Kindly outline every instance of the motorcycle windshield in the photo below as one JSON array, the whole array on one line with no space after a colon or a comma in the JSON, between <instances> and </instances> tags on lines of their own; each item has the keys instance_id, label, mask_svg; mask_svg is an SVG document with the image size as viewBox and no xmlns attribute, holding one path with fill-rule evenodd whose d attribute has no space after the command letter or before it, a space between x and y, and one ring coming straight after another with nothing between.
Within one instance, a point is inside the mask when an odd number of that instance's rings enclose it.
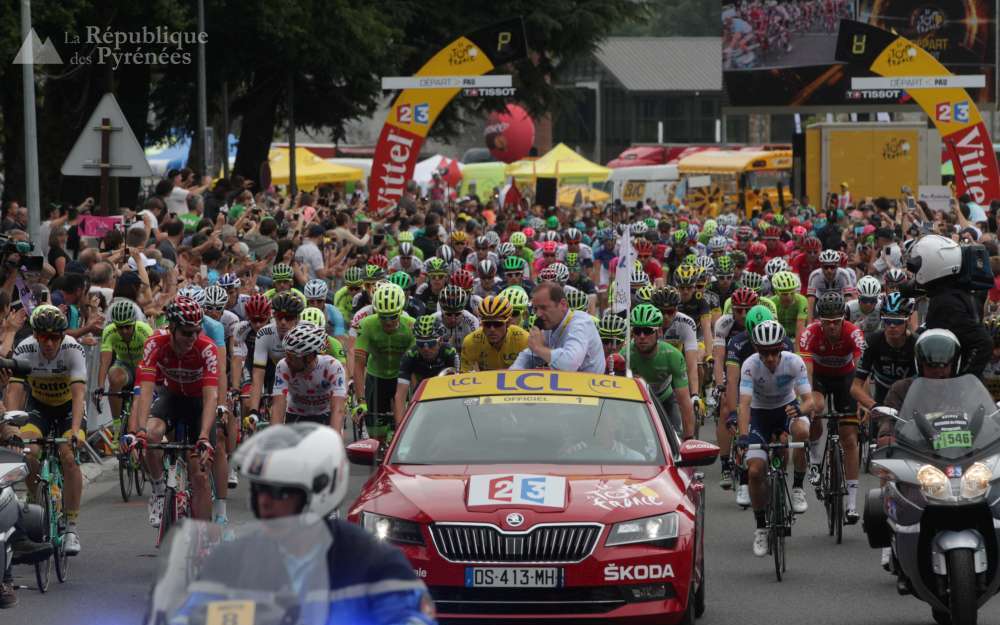
<instances>
[{"instance_id":1,"label":"motorcycle windshield","mask_svg":"<svg viewBox=\"0 0 1000 625\"><path fill-rule=\"evenodd\" d=\"M898 415L903 421L896 422L896 436L898 442L949 461L972 455L1000 439L1000 422L998 412L988 391L978 379L970 374L957 378L940 380L919 378L913 382Z\"/></svg>"},{"instance_id":2,"label":"motorcycle windshield","mask_svg":"<svg viewBox=\"0 0 1000 625\"><path fill-rule=\"evenodd\" d=\"M173 529L168 540L161 548L160 567L152 593L146 625L276 625L288 623L299 625L326 625L328 617L329 594L328 553L333 540L325 522L315 516L302 515L288 518L252 522L232 528L201 521L186 520Z\"/></svg>"}]
</instances>

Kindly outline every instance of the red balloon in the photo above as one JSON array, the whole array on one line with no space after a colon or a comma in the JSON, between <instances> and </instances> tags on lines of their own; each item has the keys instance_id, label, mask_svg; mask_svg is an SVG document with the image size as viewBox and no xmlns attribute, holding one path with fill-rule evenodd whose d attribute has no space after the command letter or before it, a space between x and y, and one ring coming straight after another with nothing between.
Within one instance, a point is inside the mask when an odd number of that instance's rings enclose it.
<instances>
[{"instance_id":1,"label":"red balloon","mask_svg":"<svg viewBox=\"0 0 1000 625\"><path fill-rule=\"evenodd\" d=\"M505 112L489 114L484 132L486 145L493 157L503 162L510 163L526 157L534 143L535 133L534 122L525 110L516 104L508 104Z\"/></svg>"}]
</instances>

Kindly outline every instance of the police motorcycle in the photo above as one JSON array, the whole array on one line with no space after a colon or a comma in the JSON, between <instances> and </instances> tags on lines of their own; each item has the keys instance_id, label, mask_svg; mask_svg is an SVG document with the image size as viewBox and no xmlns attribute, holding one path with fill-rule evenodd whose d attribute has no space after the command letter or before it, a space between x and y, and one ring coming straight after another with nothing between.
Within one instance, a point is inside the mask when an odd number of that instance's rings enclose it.
<instances>
[{"instance_id":1,"label":"police motorcycle","mask_svg":"<svg viewBox=\"0 0 1000 625\"><path fill-rule=\"evenodd\" d=\"M20 444L16 444L17 450L1 446L5 443L0 440L0 577L12 563L13 555L11 546L13 537L18 529L23 529L31 540L41 540L44 529L43 509L38 504L22 504L14 489L15 484L22 481L28 476L29 472ZM25 425L28 420L28 413L23 411L9 411L0 416L0 431L6 426L17 427ZM17 443L8 439L5 444Z\"/></svg>"},{"instance_id":2,"label":"police motorcycle","mask_svg":"<svg viewBox=\"0 0 1000 625\"><path fill-rule=\"evenodd\" d=\"M972 374L956 378L944 379L916 378L897 414L890 408L874 409L893 418L895 443L874 452L871 472L884 480L884 487L870 490L865 501L864 528L871 548L891 547L899 594L911 594L930 605L937 624L976 625L978 610L996 593L1000 584L1000 413L986 388Z\"/></svg>"},{"instance_id":3,"label":"police motorcycle","mask_svg":"<svg viewBox=\"0 0 1000 625\"><path fill-rule=\"evenodd\" d=\"M332 534L317 515L304 514L274 519L252 521L231 529L210 522L186 519L172 529L147 606L144 625L326 625L330 616L329 603L331 599L326 555L332 544Z\"/></svg>"}]
</instances>

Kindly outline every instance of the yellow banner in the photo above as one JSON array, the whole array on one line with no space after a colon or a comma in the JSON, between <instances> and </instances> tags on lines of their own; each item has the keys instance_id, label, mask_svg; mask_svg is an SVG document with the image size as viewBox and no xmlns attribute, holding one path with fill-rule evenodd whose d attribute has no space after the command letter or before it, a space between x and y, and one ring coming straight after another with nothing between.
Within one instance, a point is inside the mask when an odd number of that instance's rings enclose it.
<instances>
[{"instance_id":1,"label":"yellow banner","mask_svg":"<svg viewBox=\"0 0 1000 625\"><path fill-rule=\"evenodd\" d=\"M554 395L596 397L640 401L644 398L635 379L595 374L546 370L502 370L429 378L420 401L459 397L510 395L535 396L540 395Z\"/></svg>"}]
</instances>

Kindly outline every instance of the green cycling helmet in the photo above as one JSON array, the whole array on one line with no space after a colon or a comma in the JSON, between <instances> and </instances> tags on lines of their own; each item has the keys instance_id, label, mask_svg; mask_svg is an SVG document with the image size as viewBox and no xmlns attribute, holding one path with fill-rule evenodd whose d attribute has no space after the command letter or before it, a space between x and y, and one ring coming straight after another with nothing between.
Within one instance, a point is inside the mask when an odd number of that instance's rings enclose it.
<instances>
[{"instance_id":1,"label":"green cycling helmet","mask_svg":"<svg viewBox=\"0 0 1000 625\"><path fill-rule=\"evenodd\" d=\"M404 271L397 271L388 278L390 282L398 286L405 291L412 287L413 281L412 277Z\"/></svg>"},{"instance_id":2,"label":"green cycling helmet","mask_svg":"<svg viewBox=\"0 0 1000 625\"><path fill-rule=\"evenodd\" d=\"M515 247L524 247L527 243L527 236L522 232L515 232L510 235L509 240Z\"/></svg>"},{"instance_id":3,"label":"green cycling helmet","mask_svg":"<svg viewBox=\"0 0 1000 625\"><path fill-rule=\"evenodd\" d=\"M579 254L576 252L567 252L564 263L568 268L573 269L579 269L580 263Z\"/></svg>"},{"instance_id":4,"label":"green cycling helmet","mask_svg":"<svg viewBox=\"0 0 1000 625\"><path fill-rule=\"evenodd\" d=\"M522 313L527 310L529 303L529 298L527 293L521 286L511 286L502 290L499 295L506 298L511 304L515 311Z\"/></svg>"},{"instance_id":5,"label":"green cycling helmet","mask_svg":"<svg viewBox=\"0 0 1000 625\"><path fill-rule=\"evenodd\" d=\"M686 230L675 230L672 235L672 239L677 243L681 243L687 241L687 234Z\"/></svg>"},{"instance_id":6,"label":"green cycling helmet","mask_svg":"<svg viewBox=\"0 0 1000 625\"><path fill-rule=\"evenodd\" d=\"M129 326L135 324L137 317L134 304L131 300L125 299L120 299L113 302L109 310L109 315L115 326Z\"/></svg>"},{"instance_id":7,"label":"green cycling helmet","mask_svg":"<svg viewBox=\"0 0 1000 625\"><path fill-rule=\"evenodd\" d=\"M403 243L405 242L409 243L413 243L415 239L413 233L409 231L403 231L399 232L396 238L399 243Z\"/></svg>"},{"instance_id":8,"label":"green cycling helmet","mask_svg":"<svg viewBox=\"0 0 1000 625\"><path fill-rule=\"evenodd\" d=\"M380 266L372 264L367 264L365 267L365 277L364 281L369 282L376 282L385 278L385 270L380 267Z\"/></svg>"},{"instance_id":9,"label":"green cycling helmet","mask_svg":"<svg viewBox=\"0 0 1000 625\"><path fill-rule=\"evenodd\" d=\"M401 313L405 305L406 296L402 289L397 285L392 283L384 283L375 290L373 297L373 307L376 313L381 316L392 316Z\"/></svg>"},{"instance_id":10,"label":"green cycling helmet","mask_svg":"<svg viewBox=\"0 0 1000 625\"><path fill-rule=\"evenodd\" d=\"M632 309L630 316L631 325L635 327L645 327L660 328L663 322L663 317L661 311L651 304L639 304Z\"/></svg>"},{"instance_id":11,"label":"green cycling helmet","mask_svg":"<svg viewBox=\"0 0 1000 625\"><path fill-rule=\"evenodd\" d=\"M744 326L748 334L752 334L754 327L764 321L775 320L771 312L766 306L760 305L754 305L747 313L744 322Z\"/></svg>"},{"instance_id":12,"label":"green cycling helmet","mask_svg":"<svg viewBox=\"0 0 1000 625\"><path fill-rule=\"evenodd\" d=\"M647 217L649 218L644 219L644 222L648 228L653 229L657 227L658 223L656 219L651 217Z\"/></svg>"},{"instance_id":13,"label":"green cycling helmet","mask_svg":"<svg viewBox=\"0 0 1000 625\"><path fill-rule=\"evenodd\" d=\"M307 307L302 312L299 318L300 322L309 323L317 327L326 328L326 319L324 314L320 309L313 307Z\"/></svg>"},{"instance_id":14,"label":"green cycling helmet","mask_svg":"<svg viewBox=\"0 0 1000 625\"><path fill-rule=\"evenodd\" d=\"M271 273L272 280L276 282L283 281L291 281L293 277L293 271L292 267L284 263L278 263L273 266Z\"/></svg>"},{"instance_id":15,"label":"green cycling helmet","mask_svg":"<svg viewBox=\"0 0 1000 625\"><path fill-rule=\"evenodd\" d=\"M713 236L717 230L718 223L714 218L706 220L701 233L709 237Z\"/></svg>"},{"instance_id":16,"label":"green cycling helmet","mask_svg":"<svg viewBox=\"0 0 1000 625\"><path fill-rule=\"evenodd\" d=\"M732 258L728 255L722 255L715 260L715 271L716 277L729 276L731 277L734 273L735 269Z\"/></svg>"},{"instance_id":17,"label":"green cycling helmet","mask_svg":"<svg viewBox=\"0 0 1000 625\"><path fill-rule=\"evenodd\" d=\"M654 291L654 287L650 284L646 284L635 291L635 297L638 302L647 303L651 303Z\"/></svg>"},{"instance_id":18,"label":"green cycling helmet","mask_svg":"<svg viewBox=\"0 0 1000 625\"><path fill-rule=\"evenodd\" d=\"M555 216L549 216L545 222L547 228L552 229L557 229L559 226L559 219Z\"/></svg>"},{"instance_id":19,"label":"green cycling helmet","mask_svg":"<svg viewBox=\"0 0 1000 625\"><path fill-rule=\"evenodd\" d=\"M428 275L435 274L447 274L447 263L442 259L435 256L427 261L425 267L425 271Z\"/></svg>"},{"instance_id":20,"label":"green cycling helmet","mask_svg":"<svg viewBox=\"0 0 1000 625\"><path fill-rule=\"evenodd\" d=\"M504 272L523 272L526 262L524 259L518 256L509 256L503 260L503 266Z\"/></svg>"},{"instance_id":21,"label":"green cycling helmet","mask_svg":"<svg viewBox=\"0 0 1000 625\"><path fill-rule=\"evenodd\" d=\"M568 286L565 292L565 296L570 309L581 311L586 310L588 303L588 298L587 294L580 290L575 288L571 289Z\"/></svg>"},{"instance_id":22,"label":"green cycling helmet","mask_svg":"<svg viewBox=\"0 0 1000 625\"><path fill-rule=\"evenodd\" d=\"M441 332L432 315L423 315L417 319L413 326L412 331L416 340L431 340L440 338Z\"/></svg>"},{"instance_id":23,"label":"green cycling helmet","mask_svg":"<svg viewBox=\"0 0 1000 625\"><path fill-rule=\"evenodd\" d=\"M627 325L626 320L622 317L608 310L602 317L598 323L598 331L602 340L614 339L621 340L625 339Z\"/></svg>"},{"instance_id":24,"label":"green cycling helmet","mask_svg":"<svg viewBox=\"0 0 1000 625\"><path fill-rule=\"evenodd\" d=\"M794 292L800 289L800 283L797 275L789 271L779 271L772 276L771 283L773 288L776 293L789 292Z\"/></svg>"},{"instance_id":25,"label":"green cycling helmet","mask_svg":"<svg viewBox=\"0 0 1000 625\"><path fill-rule=\"evenodd\" d=\"M344 278L346 284L350 286L357 286L363 283L365 275L365 271L363 268L356 266L352 266L346 270Z\"/></svg>"}]
</instances>

